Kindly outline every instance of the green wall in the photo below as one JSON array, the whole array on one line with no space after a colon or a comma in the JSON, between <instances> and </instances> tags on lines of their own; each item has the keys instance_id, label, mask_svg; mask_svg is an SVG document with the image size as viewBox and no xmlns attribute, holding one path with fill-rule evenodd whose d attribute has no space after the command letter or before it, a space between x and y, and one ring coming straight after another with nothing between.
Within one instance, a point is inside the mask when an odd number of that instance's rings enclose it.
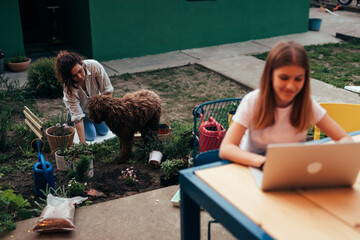
<instances>
[{"instance_id":1,"label":"green wall","mask_svg":"<svg viewBox=\"0 0 360 240\"><path fill-rule=\"evenodd\" d=\"M61 20L66 42L71 48L88 57L103 61L107 60L148 55L186 49L238 42L308 31L309 4L308 0L299 0L295 1L287 0L263 0L251 1L229 0L195 1L191 2L183 0L62 0L63 7L61 11L64 16ZM0 47L8 57L24 52L24 47L18 0L0 0L0 26L2 30L0 40Z\"/></svg>"},{"instance_id":2,"label":"green wall","mask_svg":"<svg viewBox=\"0 0 360 240\"><path fill-rule=\"evenodd\" d=\"M0 50L1 48L7 57L11 57L17 55L24 54L25 52L24 48L22 31L21 24L20 14L18 2L17 0L1 0L0 7L0 27L1 31L0 36Z\"/></svg>"},{"instance_id":3,"label":"green wall","mask_svg":"<svg viewBox=\"0 0 360 240\"><path fill-rule=\"evenodd\" d=\"M66 41L70 47L74 49L81 54L89 58L93 56L92 43L90 20L89 0L63 0L63 16L62 21L64 24L63 30L65 35Z\"/></svg>"},{"instance_id":4,"label":"green wall","mask_svg":"<svg viewBox=\"0 0 360 240\"><path fill-rule=\"evenodd\" d=\"M272 0L243 1L235 0L223 0L190 2L183 0L89 0L93 57L99 60L108 60L120 58L133 57L179 50L237 42L295 33L306 32L308 27L309 0L288 1Z\"/></svg>"}]
</instances>

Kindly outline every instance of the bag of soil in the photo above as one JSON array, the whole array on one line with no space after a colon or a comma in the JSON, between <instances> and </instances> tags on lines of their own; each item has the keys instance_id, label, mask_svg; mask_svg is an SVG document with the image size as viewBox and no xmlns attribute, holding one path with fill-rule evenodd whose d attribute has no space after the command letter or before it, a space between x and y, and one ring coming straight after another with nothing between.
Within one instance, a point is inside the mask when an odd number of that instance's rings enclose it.
<instances>
[{"instance_id":1,"label":"bag of soil","mask_svg":"<svg viewBox=\"0 0 360 240\"><path fill-rule=\"evenodd\" d=\"M73 222L74 218L75 208L75 204L79 204L87 199L79 196L71 198L67 198L55 197L50 193L47 197L47 204L45 208L44 208L36 225L32 230L34 232L44 233L47 232L65 232L75 230L76 228Z\"/></svg>"}]
</instances>

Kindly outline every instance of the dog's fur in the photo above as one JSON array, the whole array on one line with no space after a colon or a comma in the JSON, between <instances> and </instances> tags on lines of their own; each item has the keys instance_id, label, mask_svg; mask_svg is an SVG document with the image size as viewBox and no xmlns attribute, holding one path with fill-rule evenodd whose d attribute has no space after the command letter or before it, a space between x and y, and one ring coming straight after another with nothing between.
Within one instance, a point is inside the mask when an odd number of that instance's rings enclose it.
<instances>
[{"instance_id":1,"label":"dog's fur","mask_svg":"<svg viewBox=\"0 0 360 240\"><path fill-rule=\"evenodd\" d=\"M159 96L154 92L146 90L140 90L140 91L129 93L122 98L112 98L98 95L91 98L88 104L89 114L89 118L98 124L104 121L111 131L119 137L120 143L121 155L117 162L124 162L129 159L130 156L134 133L140 130L143 138L145 132L153 131L157 133L157 130L160 119L161 111L161 102Z\"/></svg>"}]
</instances>

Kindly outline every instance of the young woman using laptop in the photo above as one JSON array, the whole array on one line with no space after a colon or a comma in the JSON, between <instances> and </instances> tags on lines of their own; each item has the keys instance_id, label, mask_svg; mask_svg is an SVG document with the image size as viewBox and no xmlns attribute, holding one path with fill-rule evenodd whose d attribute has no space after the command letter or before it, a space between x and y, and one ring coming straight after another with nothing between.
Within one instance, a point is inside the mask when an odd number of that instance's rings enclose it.
<instances>
[{"instance_id":1,"label":"young woman using laptop","mask_svg":"<svg viewBox=\"0 0 360 240\"><path fill-rule=\"evenodd\" d=\"M262 168L266 158L265 154L267 145L274 143L283 143L300 142L305 141L308 127L316 125L328 136L336 141L352 141L351 137L332 119L328 116L325 110L311 97L310 84L310 66L308 56L304 48L300 44L290 41L280 41L270 51L267 58L260 82L260 88L251 92L244 97L233 117L233 122L223 140L219 150L220 158L225 159L242 164Z\"/></svg>"}]
</instances>

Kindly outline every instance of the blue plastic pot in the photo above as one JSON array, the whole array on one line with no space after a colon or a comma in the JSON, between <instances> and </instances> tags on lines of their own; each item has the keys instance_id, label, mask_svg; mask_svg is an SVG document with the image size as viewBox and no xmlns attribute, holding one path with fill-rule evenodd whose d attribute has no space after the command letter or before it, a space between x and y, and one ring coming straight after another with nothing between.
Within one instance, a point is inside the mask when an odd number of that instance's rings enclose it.
<instances>
[{"instance_id":1,"label":"blue plastic pot","mask_svg":"<svg viewBox=\"0 0 360 240\"><path fill-rule=\"evenodd\" d=\"M312 31L319 31L321 26L322 19L318 18L309 18L309 25L308 29Z\"/></svg>"}]
</instances>

